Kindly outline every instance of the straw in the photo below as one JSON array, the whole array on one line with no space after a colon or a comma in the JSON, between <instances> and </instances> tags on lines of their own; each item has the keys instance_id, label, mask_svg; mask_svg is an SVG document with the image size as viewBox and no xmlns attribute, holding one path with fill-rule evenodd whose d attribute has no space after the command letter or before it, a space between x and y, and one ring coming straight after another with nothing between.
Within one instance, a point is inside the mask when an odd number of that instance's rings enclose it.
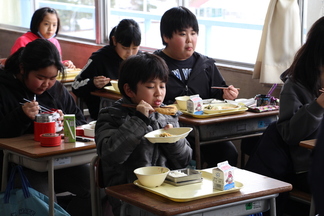
<instances>
[{"instance_id":1,"label":"straw","mask_svg":"<svg viewBox=\"0 0 324 216\"><path fill-rule=\"evenodd\" d=\"M275 85L274 83L268 92L266 96L270 96L274 90L277 86L277 83L275 83Z\"/></svg>"},{"instance_id":2,"label":"straw","mask_svg":"<svg viewBox=\"0 0 324 216\"><path fill-rule=\"evenodd\" d=\"M70 135L71 133L72 139L75 139L74 132L73 134L70 126L68 122L67 124L64 124L68 127L69 131Z\"/></svg>"}]
</instances>

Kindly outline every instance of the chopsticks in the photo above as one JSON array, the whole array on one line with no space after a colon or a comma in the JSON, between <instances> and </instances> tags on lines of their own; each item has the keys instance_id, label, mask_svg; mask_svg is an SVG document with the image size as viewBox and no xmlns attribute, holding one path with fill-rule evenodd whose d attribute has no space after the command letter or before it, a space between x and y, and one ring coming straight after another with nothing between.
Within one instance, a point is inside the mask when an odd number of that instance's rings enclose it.
<instances>
[{"instance_id":1,"label":"chopsticks","mask_svg":"<svg viewBox=\"0 0 324 216\"><path fill-rule=\"evenodd\" d=\"M214 86L210 88L217 89L228 89L228 87L218 87ZM238 90L240 90L240 88L235 88Z\"/></svg>"},{"instance_id":2,"label":"chopsticks","mask_svg":"<svg viewBox=\"0 0 324 216\"><path fill-rule=\"evenodd\" d=\"M40 107L42 112L52 112L52 110L43 106L39 105L39 107ZM22 99L27 102L33 102L25 98ZM34 101L36 97L34 95Z\"/></svg>"}]
</instances>

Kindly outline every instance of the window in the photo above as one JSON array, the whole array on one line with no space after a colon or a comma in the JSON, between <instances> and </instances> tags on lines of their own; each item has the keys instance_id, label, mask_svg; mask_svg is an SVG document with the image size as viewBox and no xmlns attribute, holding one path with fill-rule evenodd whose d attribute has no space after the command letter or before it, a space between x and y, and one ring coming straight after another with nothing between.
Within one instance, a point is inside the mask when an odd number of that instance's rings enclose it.
<instances>
[{"instance_id":1,"label":"window","mask_svg":"<svg viewBox=\"0 0 324 216\"><path fill-rule=\"evenodd\" d=\"M199 22L200 29L198 42L196 51L202 53L218 60L218 62L243 63L250 65L254 65L257 54L264 20L270 0L187 0L183 1L175 0L12 0L10 1L1 1L0 6L0 27L12 28L25 31L29 30L30 20L35 9L40 7L47 6L54 8L58 11L61 21L61 29L59 33L60 37L76 38L103 44L108 42L108 36L112 28L123 18L132 18L137 21L140 25L142 33L142 42L141 46L153 50L163 48L162 42L160 37L159 24L162 14L171 7L182 5L191 9L196 15ZM300 0L304 5L307 5L307 0Z\"/></svg>"}]
</instances>

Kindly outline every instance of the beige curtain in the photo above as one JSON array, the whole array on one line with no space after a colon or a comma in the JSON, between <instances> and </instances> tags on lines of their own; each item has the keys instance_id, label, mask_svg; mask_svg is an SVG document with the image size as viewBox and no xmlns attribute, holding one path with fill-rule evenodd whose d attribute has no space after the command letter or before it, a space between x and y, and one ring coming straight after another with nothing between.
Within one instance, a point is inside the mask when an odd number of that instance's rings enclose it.
<instances>
[{"instance_id":1,"label":"beige curtain","mask_svg":"<svg viewBox=\"0 0 324 216\"><path fill-rule=\"evenodd\" d=\"M267 83L271 84L278 83L282 83L280 76L291 64L295 54L301 45L301 26L299 8L297 0L271 0L268 9L264 25L256 62L253 73L252 78L256 79L260 79L260 83Z\"/></svg>"}]
</instances>

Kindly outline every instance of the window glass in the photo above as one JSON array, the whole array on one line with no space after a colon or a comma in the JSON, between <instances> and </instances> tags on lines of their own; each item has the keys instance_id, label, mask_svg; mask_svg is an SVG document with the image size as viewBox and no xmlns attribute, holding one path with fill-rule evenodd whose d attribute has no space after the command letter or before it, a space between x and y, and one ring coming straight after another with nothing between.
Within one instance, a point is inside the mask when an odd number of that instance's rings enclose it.
<instances>
[{"instance_id":1,"label":"window glass","mask_svg":"<svg viewBox=\"0 0 324 216\"><path fill-rule=\"evenodd\" d=\"M65 35L94 40L95 38L95 7L94 0L49 0L47 1L36 1L36 8L45 7L51 7L57 10L61 22L60 35Z\"/></svg>"},{"instance_id":2,"label":"window glass","mask_svg":"<svg viewBox=\"0 0 324 216\"><path fill-rule=\"evenodd\" d=\"M199 24L199 36L196 51L217 59L223 59L229 61L235 61L254 64L257 55L263 24L267 10L269 0L203 0L190 0L184 5L190 9L197 17ZM177 6L179 1L171 0L149 0L145 1L120 0L116 1L111 1L109 13L108 24L109 32L121 19L128 18L134 18L140 25L143 39L141 45L145 47L150 47L156 49L163 48L162 41L160 35L159 24L161 17L165 11L172 7Z\"/></svg>"},{"instance_id":3,"label":"window glass","mask_svg":"<svg viewBox=\"0 0 324 216\"><path fill-rule=\"evenodd\" d=\"M107 39L111 29L118 24L121 19L127 18L131 18L137 21L141 27L142 37L142 47L147 47L153 50L163 48L160 34L159 25L160 19L163 13L170 8L182 4L187 7L196 15L199 22L200 31L196 51L216 59L243 63L254 64L258 50L264 21L270 0L187 0L183 1L175 0L12 0L8 1L0 1L0 23L13 26L24 27L29 30L30 20L34 10L40 7L48 6L54 8L58 11L61 21L61 29L58 36L71 36L84 39L96 40L96 31L104 32L104 37L107 41L98 41L108 43ZM95 1L100 5L104 5L103 10L103 24L96 30L96 14Z\"/></svg>"},{"instance_id":4,"label":"window glass","mask_svg":"<svg viewBox=\"0 0 324 216\"><path fill-rule=\"evenodd\" d=\"M31 18L35 10L41 7L50 7L56 9L59 15L61 23L61 26L59 34L94 40L95 38L95 11L94 0L49 0L45 1L21 0L13 0L9 1L1 1L0 6L0 18L2 24L10 25L27 28L29 30Z\"/></svg>"}]
</instances>

